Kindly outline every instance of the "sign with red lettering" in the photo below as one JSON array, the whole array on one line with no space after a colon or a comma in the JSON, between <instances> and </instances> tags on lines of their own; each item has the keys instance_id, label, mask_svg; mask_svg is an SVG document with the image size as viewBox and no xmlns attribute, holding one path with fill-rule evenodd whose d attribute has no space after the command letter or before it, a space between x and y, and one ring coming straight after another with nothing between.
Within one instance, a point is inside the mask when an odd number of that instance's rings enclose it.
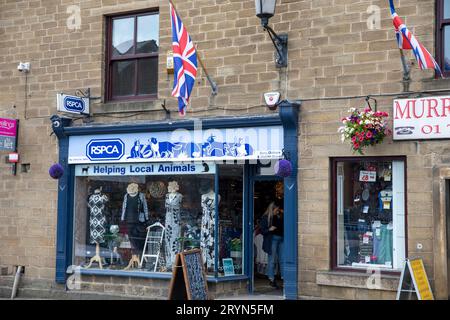
<instances>
[{"instance_id":1,"label":"sign with red lettering","mask_svg":"<svg viewBox=\"0 0 450 320\"><path fill-rule=\"evenodd\" d=\"M362 182L376 182L376 171L360 171L360 176L359 181Z\"/></svg>"},{"instance_id":2,"label":"sign with red lettering","mask_svg":"<svg viewBox=\"0 0 450 320\"><path fill-rule=\"evenodd\" d=\"M400 99L394 100L393 107L393 136L394 140L411 140L434 139L450 139L450 96L442 96L440 97L428 97L408 99Z\"/></svg>"}]
</instances>

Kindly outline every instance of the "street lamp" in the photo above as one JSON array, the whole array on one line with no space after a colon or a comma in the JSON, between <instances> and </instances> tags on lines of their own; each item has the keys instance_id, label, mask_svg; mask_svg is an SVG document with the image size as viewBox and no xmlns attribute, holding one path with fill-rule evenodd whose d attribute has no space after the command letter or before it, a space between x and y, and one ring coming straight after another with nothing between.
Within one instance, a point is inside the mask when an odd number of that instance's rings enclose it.
<instances>
[{"instance_id":1,"label":"street lamp","mask_svg":"<svg viewBox=\"0 0 450 320\"><path fill-rule=\"evenodd\" d=\"M255 0L256 16L261 19L261 25L263 26L264 30L268 32L277 52L276 53L276 67L280 68L287 67L288 57L288 35L286 34L277 35L274 31L268 24L270 18L274 16L275 12L276 4L276 0Z\"/></svg>"}]
</instances>

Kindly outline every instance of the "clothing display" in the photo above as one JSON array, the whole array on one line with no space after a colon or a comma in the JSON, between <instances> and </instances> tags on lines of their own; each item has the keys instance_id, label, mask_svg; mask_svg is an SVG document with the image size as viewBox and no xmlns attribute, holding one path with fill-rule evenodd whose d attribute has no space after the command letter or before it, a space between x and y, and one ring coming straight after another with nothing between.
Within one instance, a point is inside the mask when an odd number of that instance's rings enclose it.
<instances>
[{"instance_id":1,"label":"clothing display","mask_svg":"<svg viewBox=\"0 0 450 320\"><path fill-rule=\"evenodd\" d=\"M129 171L122 172L123 167L112 165L106 169L102 166L95 170L83 166L75 178L73 225L73 264L77 266L114 271L136 272L138 277L147 272L172 272L177 253L201 249L207 276L217 275L223 277L231 275L231 262L235 275L244 274L243 261L245 247L243 230L244 214L244 166L224 164L220 172L225 176L217 182L215 163L189 163L183 164L161 163L154 163L144 166L130 164ZM216 189L222 189L220 196ZM164 235L161 231L161 225L164 229Z\"/></svg>"},{"instance_id":2,"label":"clothing display","mask_svg":"<svg viewBox=\"0 0 450 320\"><path fill-rule=\"evenodd\" d=\"M393 261L392 262L393 256L393 224L383 224L379 221L375 221L373 225L374 243L374 248L373 253L375 260L377 264L383 264L392 265Z\"/></svg>"},{"instance_id":3,"label":"clothing display","mask_svg":"<svg viewBox=\"0 0 450 320\"><path fill-rule=\"evenodd\" d=\"M180 250L179 241L181 228L180 226L181 222L180 217L181 208L181 204L183 196L177 192L171 192L166 195L165 206L166 204L165 235L165 242L166 264L167 268L172 268L175 261L175 256Z\"/></svg>"},{"instance_id":4,"label":"clothing display","mask_svg":"<svg viewBox=\"0 0 450 320\"><path fill-rule=\"evenodd\" d=\"M343 213L339 227L341 240L338 253L339 265L348 266L364 264L375 264L393 268L393 224L392 220L393 214L392 163L388 162L356 162L351 166L347 166L345 173L342 193L344 197L337 200L348 206L343 208ZM370 180L362 179L367 172L375 173Z\"/></svg>"},{"instance_id":5,"label":"clothing display","mask_svg":"<svg viewBox=\"0 0 450 320\"><path fill-rule=\"evenodd\" d=\"M88 202L88 206L90 210L90 217L89 221L90 229L90 244L99 243L105 243L104 236L106 229L106 225L105 206L108 201L108 197L99 190L96 190L95 193L90 196Z\"/></svg>"},{"instance_id":6,"label":"clothing display","mask_svg":"<svg viewBox=\"0 0 450 320\"><path fill-rule=\"evenodd\" d=\"M202 217L201 230L200 247L202 251L203 258L203 262L207 264L207 268L214 266L215 258L214 241L215 219L216 197L215 191L211 191L206 194L203 194L201 198L202 210L203 214Z\"/></svg>"},{"instance_id":7,"label":"clothing display","mask_svg":"<svg viewBox=\"0 0 450 320\"><path fill-rule=\"evenodd\" d=\"M147 202L143 193L139 193L139 197L134 196L133 198L130 194L126 194L124 197L122 209L121 221L125 221L125 220L129 221L144 222L149 220L149 214L148 209ZM129 201L131 198L136 202L130 204L135 206L132 208L129 207ZM128 217L128 213L130 213L131 217ZM136 211L138 213L136 216ZM138 211L135 210L140 210Z\"/></svg>"},{"instance_id":8,"label":"clothing display","mask_svg":"<svg viewBox=\"0 0 450 320\"><path fill-rule=\"evenodd\" d=\"M268 255L263 249L263 244L264 236L260 233L256 234L256 231L254 237L255 255L256 271L261 274L266 274L267 270L268 260Z\"/></svg>"},{"instance_id":9,"label":"clothing display","mask_svg":"<svg viewBox=\"0 0 450 320\"><path fill-rule=\"evenodd\" d=\"M147 202L143 193L138 192L138 188L131 183L128 188L123 200L121 221L125 221L127 225L128 234L132 247L133 254L141 254L144 245L146 234L146 227L144 223L149 220L148 217L148 211Z\"/></svg>"}]
</instances>

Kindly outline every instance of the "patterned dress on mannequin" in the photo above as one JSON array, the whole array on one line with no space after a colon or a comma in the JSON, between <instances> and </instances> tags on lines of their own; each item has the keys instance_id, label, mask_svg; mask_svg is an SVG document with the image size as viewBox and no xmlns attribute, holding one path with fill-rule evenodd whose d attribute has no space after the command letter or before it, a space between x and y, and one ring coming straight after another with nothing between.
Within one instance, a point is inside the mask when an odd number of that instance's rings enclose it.
<instances>
[{"instance_id":1,"label":"patterned dress on mannequin","mask_svg":"<svg viewBox=\"0 0 450 320\"><path fill-rule=\"evenodd\" d=\"M202 218L201 231L200 246L202 251L203 261L207 266L207 268L211 268L214 264L215 259L214 242L215 216L215 195L216 194L212 193L202 195L202 209L203 213Z\"/></svg>"},{"instance_id":2,"label":"patterned dress on mannequin","mask_svg":"<svg viewBox=\"0 0 450 320\"><path fill-rule=\"evenodd\" d=\"M178 240L180 237L181 228L180 223L180 217L182 196L179 192L173 192L166 195L166 204L165 235L166 266L168 268L172 268L173 264L175 261L175 257L179 250Z\"/></svg>"},{"instance_id":3,"label":"patterned dress on mannequin","mask_svg":"<svg viewBox=\"0 0 450 320\"><path fill-rule=\"evenodd\" d=\"M105 206L108 201L108 197L104 194L100 193L95 193L89 197L88 206L90 210L90 243L94 244L95 243L105 243L104 236L106 231L106 227Z\"/></svg>"}]
</instances>

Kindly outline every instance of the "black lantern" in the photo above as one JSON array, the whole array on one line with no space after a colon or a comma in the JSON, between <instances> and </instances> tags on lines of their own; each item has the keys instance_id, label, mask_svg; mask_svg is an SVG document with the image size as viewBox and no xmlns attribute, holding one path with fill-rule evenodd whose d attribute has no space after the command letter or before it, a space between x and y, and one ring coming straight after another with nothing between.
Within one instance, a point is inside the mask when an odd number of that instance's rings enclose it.
<instances>
[{"instance_id":1,"label":"black lantern","mask_svg":"<svg viewBox=\"0 0 450 320\"><path fill-rule=\"evenodd\" d=\"M276 66L279 68L287 67L288 57L288 50L287 46L288 42L288 38L287 34L277 35L274 31L268 24L270 18L274 16L275 12L276 4L276 0L255 0L256 16L261 19L261 23L265 31L267 31L275 47L276 51Z\"/></svg>"},{"instance_id":2,"label":"black lantern","mask_svg":"<svg viewBox=\"0 0 450 320\"><path fill-rule=\"evenodd\" d=\"M268 18L269 19L275 14L276 0L255 0L256 10L256 16L262 19L267 19L267 23L265 23L267 26L268 22Z\"/></svg>"}]
</instances>

